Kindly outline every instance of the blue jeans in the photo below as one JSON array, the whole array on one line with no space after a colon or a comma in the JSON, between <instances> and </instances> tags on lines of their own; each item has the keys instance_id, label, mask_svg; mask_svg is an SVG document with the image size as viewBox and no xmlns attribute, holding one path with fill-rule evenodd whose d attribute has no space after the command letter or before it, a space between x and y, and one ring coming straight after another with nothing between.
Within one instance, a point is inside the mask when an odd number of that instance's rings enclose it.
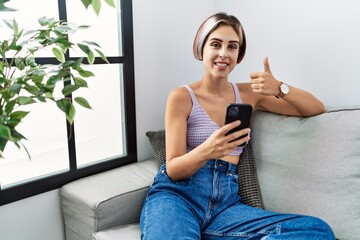
<instances>
[{"instance_id":1,"label":"blue jeans","mask_svg":"<svg viewBox=\"0 0 360 240\"><path fill-rule=\"evenodd\" d=\"M141 239L151 240L202 239L212 240L217 239L268 239L297 239L301 240L312 239L319 239L330 240L335 239L334 235L328 224L318 218L294 214L286 214L267 211L242 204L238 192L238 176L236 172L236 165L215 159L209 161L192 176L184 180L174 182L167 176L165 164L161 166L149 191L142 210L140 222L141 232Z\"/></svg>"}]
</instances>

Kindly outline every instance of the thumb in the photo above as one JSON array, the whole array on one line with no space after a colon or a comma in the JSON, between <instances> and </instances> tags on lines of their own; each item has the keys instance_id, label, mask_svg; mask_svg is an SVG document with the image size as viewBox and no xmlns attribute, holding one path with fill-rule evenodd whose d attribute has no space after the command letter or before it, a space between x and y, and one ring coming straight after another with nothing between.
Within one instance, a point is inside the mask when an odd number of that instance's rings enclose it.
<instances>
[{"instance_id":1,"label":"thumb","mask_svg":"<svg viewBox=\"0 0 360 240\"><path fill-rule=\"evenodd\" d=\"M268 61L268 57L265 57L264 62L263 60L264 68L264 72L268 72L271 73L270 66Z\"/></svg>"}]
</instances>

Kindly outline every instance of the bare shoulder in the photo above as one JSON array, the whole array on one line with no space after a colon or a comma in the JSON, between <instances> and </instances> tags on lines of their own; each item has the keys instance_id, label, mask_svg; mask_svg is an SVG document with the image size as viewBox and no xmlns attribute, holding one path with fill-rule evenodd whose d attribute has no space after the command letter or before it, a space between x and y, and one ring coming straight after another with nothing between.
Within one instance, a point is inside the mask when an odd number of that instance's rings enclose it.
<instances>
[{"instance_id":1,"label":"bare shoulder","mask_svg":"<svg viewBox=\"0 0 360 240\"><path fill-rule=\"evenodd\" d=\"M179 87L175 89L174 89L169 93L168 98L168 103L169 103L178 104L176 103L182 104L186 104L184 105L190 104L190 105L192 104L190 95L188 91L185 87Z\"/></svg>"},{"instance_id":2,"label":"bare shoulder","mask_svg":"<svg viewBox=\"0 0 360 240\"><path fill-rule=\"evenodd\" d=\"M167 103L168 108L175 110L178 112L180 111L184 113L188 113L191 111L192 103L190 95L188 91L185 87L179 87L175 89L174 89L170 92L168 96Z\"/></svg>"}]
</instances>

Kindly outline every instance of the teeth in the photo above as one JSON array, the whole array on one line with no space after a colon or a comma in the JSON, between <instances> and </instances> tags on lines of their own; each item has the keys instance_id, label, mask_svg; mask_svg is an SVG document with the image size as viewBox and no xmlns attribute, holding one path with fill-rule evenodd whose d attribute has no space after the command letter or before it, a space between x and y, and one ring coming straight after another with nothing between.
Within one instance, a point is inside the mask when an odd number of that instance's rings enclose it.
<instances>
[{"instance_id":1,"label":"teeth","mask_svg":"<svg viewBox=\"0 0 360 240\"><path fill-rule=\"evenodd\" d=\"M229 64L223 63L215 63L216 65L221 67L225 67Z\"/></svg>"}]
</instances>

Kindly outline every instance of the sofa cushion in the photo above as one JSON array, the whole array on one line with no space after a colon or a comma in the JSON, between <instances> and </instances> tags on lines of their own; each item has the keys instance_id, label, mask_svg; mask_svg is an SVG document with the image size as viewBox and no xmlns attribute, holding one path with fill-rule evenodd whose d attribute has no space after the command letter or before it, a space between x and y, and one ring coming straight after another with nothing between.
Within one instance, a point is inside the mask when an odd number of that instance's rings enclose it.
<instances>
[{"instance_id":1,"label":"sofa cushion","mask_svg":"<svg viewBox=\"0 0 360 240\"><path fill-rule=\"evenodd\" d=\"M255 112L252 124L252 136L253 150L264 208L273 211L298 213L309 215L314 215L323 219L331 225L338 239L354 239L354 236L360 236L360 106L351 108L331 108L325 113L310 118L290 117L263 112Z\"/></svg>"},{"instance_id":2,"label":"sofa cushion","mask_svg":"<svg viewBox=\"0 0 360 240\"><path fill-rule=\"evenodd\" d=\"M77 180L61 187L60 192L62 210L64 218L66 238L68 240L86 240L91 239L93 233L110 228L139 222L140 214L145 197L156 173L158 169L155 160L152 159L131 164L101 173Z\"/></svg>"},{"instance_id":3,"label":"sofa cushion","mask_svg":"<svg viewBox=\"0 0 360 240\"><path fill-rule=\"evenodd\" d=\"M241 198L243 203L253 207L262 208L261 194L260 193L259 184L254 160L252 151L252 141L249 141L247 145L245 146L241 155L240 160L237 166L237 172L239 176L238 182L239 188L239 194Z\"/></svg>"},{"instance_id":4,"label":"sofa cushion","mask_svg":"<svg viewBox=\"0 0 360 240\"><path fill-rule=\"evenodd\" d=\"M154 153L154 157L157 162L159 168L163 163L164 163L166 158L165 141L165 130L160 130L156 131L150 131L146 132L146 136L147 136L152 147L153 153Z\"/></svg>"},{"instance_id":5,"label":"sofa cushion","mask_svg":"<svg viewBox=\"0 0 360 240\"><path fill-rule=\"evenodd\" d=\"M239 163L237 167L237 172L239 175L239 193L243 203L254 207L261 208L261 199L258 181L256 171L255 165L252 152L251 140L244 149L242 154L241 154ZM149 140L153 150L155 158L157 161L159 167L164 163L166 158L165 141L165 130L160 130L156 131L148 131L146 134Z\"/></svg>"},{"instance_id":6,"label":"sofa cushion","mask_svg":"<svg viewBox=\"0 0 360 240\"><path fill-rule=\"evenodd\" d=\"M122 240L120 239L129 240L139 240L141 235L140 231L140 227L138 223L134 224L130 224L104 230L93 234L93 240Z\"/></svg>"}]
</instances>

